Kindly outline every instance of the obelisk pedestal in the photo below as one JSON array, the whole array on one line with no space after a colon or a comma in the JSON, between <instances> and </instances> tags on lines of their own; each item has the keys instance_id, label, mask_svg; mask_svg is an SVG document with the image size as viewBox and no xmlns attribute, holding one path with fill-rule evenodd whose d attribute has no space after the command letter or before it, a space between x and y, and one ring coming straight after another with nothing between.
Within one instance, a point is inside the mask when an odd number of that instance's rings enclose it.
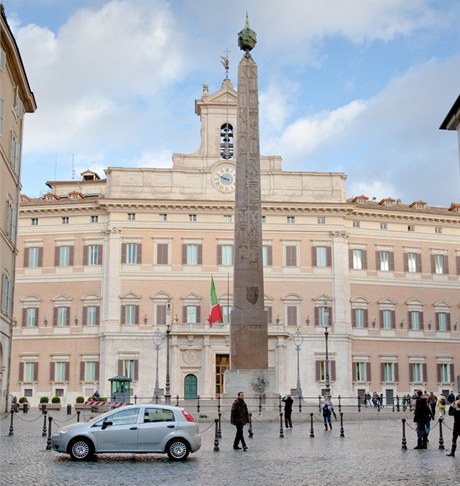
<instances>
[{"instance_id":1,"label":"obelisk pedestal","mask_svg":"<svg viewBox=\"0 0 460 486\"><path fill-rule=\"evenodd\" d=\"M258 82L257 65L248 52L255 46L255 32L250 29L246 19L246 27L239 34L239 47L246 52L238 67L238 94L237 117L236 162L235 231L234 292L230 331L230 370L225 371L224 380L225 395L235 395L242 390L248 395L276 395L277 387L275 370L268 369L268 328L267 317L264 307L264 290L262 252L262 224L261 203L258 92Z\"/></svg>"}]
</instances>

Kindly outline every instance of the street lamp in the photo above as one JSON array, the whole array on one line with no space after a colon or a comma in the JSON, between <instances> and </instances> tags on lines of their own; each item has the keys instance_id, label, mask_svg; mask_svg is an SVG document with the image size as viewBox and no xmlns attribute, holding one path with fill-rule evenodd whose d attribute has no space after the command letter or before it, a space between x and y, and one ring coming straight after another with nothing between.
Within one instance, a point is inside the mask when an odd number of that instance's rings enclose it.
<instances>
[{"instance_id":1,"label":"street lamp","mask_svg":"<svg viewBox=\"0 0 460 486\"><path fill-rule=\"evenodd\" d=\"M155 378L154 397L155 403L158 403L160 396L159 380L158 376L159 372L159 350L163 341L164 337L163 333L157 328L153 336L153 340L156 352L156 373Z\"/></svg>"},{"instance_id":2,"label":"street lamp","mask_svg":"<svg viewBox=\"0 0 460 486\"><path fill-rule=\"evenodd\" d=\"M326 378L325 387L325 396L330 395L330 384L329 367L328 344L328 339L329 311L328 307L325 306L323 309L323 318L322 325L325 329L325 354L326 352L325 359L325 380Z\"/></svg>"},{"instance_id":3,"label":"street lamp","mask_svg":"<svg viewBox=\"0 0 460 486\"><path fill-rule=\"evenodd\" d=\"M297 376L296 397L299 399L303 399L302 392L300 381L300 373L299 354L302 343L304 338L303 337L299 328L297 328L296 332L292 335L292 339L297 353Z\"/></svg>"},{"instance_id":4,"label":"street lamp","mask_svg":"<svg viewBox=\"0 0 460 486\"><path fill-rule=\"evenodd\" d=\"M171 333L170 327L171 305L169 301L168 301L166 309L166 319L167 323L166 334L166 344L167 348L166 349L167 353L166 360L166 373L165 388L165 392L164 396L166 405L170 405L171 401L170 384L170 331Z\"/></svg>"}]
</instances>

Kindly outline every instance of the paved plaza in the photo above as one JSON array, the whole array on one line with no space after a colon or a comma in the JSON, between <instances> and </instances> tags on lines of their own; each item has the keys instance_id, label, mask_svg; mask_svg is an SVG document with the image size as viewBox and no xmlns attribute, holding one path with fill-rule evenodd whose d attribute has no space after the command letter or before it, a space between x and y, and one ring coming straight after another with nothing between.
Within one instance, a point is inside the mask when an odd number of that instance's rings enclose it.
<instances>
[{"instance_id":1,"label":"paved plaza","mask_svg":"<svg viewBox=\"0 0 460 486\"><path fill-rule=\"evenodd\" d=\"M293 413L294 428L284 431L284 438L280 438L280 425L276 413L262 415L254 414L253 439L246 439L249 447L248 453L231 449L235 428L229 424L226 409L222 415L222 438L219 442L219 452L214 451L214 417L200 418L203 443L201 449L184 462L170 462L165 456L149 454L101 455L91 462L78 463L71 460L69 456L46 450L47 438L42 436L43 420L39 410L31 410L27 415L20 412L14 416L14 435L9 436L10 414L1 415L1 485L20 484L26 486L63 484L71 486L83 485L114 486L155 485L274 485L287 484L294 485L367 484L378 485L395 484L424 485L429 484L460 485L460 458L446 457L451 441L452 417L446 417L443 431L445 450L439 450L439 425L434 421L428 450L413 450L416 440L410 413L384 411L378 414L370 409L357 413L344 411L344 437L340 436L340 422L333 422L333 431L324 432L318 411L314 409L314 438L310 438L310 410ZM53 418L53 432L60 426L77 421L75 416L60 412L49 412ZM407 450L402 450L402 417L407 417Z\"/></svg>"}]
</instances>

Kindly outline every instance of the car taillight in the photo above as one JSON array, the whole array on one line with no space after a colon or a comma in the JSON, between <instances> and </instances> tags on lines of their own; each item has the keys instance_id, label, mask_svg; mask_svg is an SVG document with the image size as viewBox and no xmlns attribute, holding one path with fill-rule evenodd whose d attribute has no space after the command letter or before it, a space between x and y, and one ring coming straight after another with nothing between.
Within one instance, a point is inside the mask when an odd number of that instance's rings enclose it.
<instances>
[{"instance_id":1,"label":"car taillight","mask_svg":"<svg viewBox=\"0 0 460 486\"><path fill-rule=\"evenodd\" d=\"M182 412L185 418L188 422L195 422L195 420L186 410L182 410Z\"/></svg>"}]
</instances>

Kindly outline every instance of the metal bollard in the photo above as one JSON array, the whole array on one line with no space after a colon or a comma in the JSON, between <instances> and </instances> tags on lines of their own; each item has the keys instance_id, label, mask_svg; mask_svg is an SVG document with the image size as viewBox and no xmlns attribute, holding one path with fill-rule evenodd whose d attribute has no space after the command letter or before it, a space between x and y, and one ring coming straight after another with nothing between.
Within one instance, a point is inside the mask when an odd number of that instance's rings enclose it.
<instances>
[{"instance_id":1,"label":"metal bollard","mask_svg":"<svg viewBox=\"0 0 460 486\"><path fill-rule=\"evenodd\" d=\"M400 412L400 406L399 395L397 395L396 398L396 408L397 412Z\"/></svg>"},{"instance_id":2,"label":"metal bollard","mask_svg":"<svg viewBox=\"0 0 460 486\"><path fill-rule=\"evenodd\" d=\"M201 412L200 411L200 397L201 396L197 395L197 413Z\"/></svg>"},{"instance_id":3,"label":"metal bollard","mask_svg":"<svg viewBox=\"0 0 460 486\"><path fill-rule=\"evenodd\" d=\"M280 438L284 438L283 422L282 403L282 398L280 394L279 397L279 407L280 425Z\"/></svg>"},{"instance_id":4,"label":"metal bollard","mask_svg":"<svg viewBox=\"0 0 460 486\"><path fill-rule=\"evenodd\" d=\"M339 405L339 411L340 413L342 409L341 402L341 395L338 395Z\"/></svg>"},{"instance_id":5,"label":"metal bollard","mask_svg":"<svg viewBox=\"0 0 460 486\"><path fill-rule=\"evenodd\" d=\"M406 420L404 417L402 420L402 450L407 450L407 444L405 430Z\"/></svg>"},{"instance_id":6,"label":"metal bollard","mask_svg":"<svg viewBox=\"0 0 460 486\"><path fill-rule=\"evenodd\" d=\"M218 397L218 430L217 428L218 438L220 439L222 438L221 431L221 398L219 394Z\"/></svg>"},{"instance_id":7,"label":"metal bollard","mask_svg":"<svg viewBox=\"0 0 460 486\"><path fill-rule=\"evenodd\" d=\"M310 413L310 421L311 425L310 430L310 438L314 438L314 434L313 421L313 413Z\"/></svg>"},{"instance_id":8,"label":"metal bollard","mask_svg":"<svg viewBox=\"0 0 460 486\"><path fill-rule=\"evenodd\" d=\"M176 398L176 406L179 406L179 395L177 395Z\"/></svg>"},{"instance_id":9,"label":"metal bollard","mask_svg":"<svg viewBox=\"0 0 460 486\"><path fill-rule=\"evenodd\" d=\"M50 415L48 418L48 436L47 441L46 450L51 450L51 438L52 422L52 418Z\"/></svg>"},{"instance_id":10,"label":"metal bollard","mask_svg":"<svg viewBox=\"0 0 460 486\"><path fill-rule=\"evenodd\" d=\"M47 435L47 412L46 408L41 410L44 417L43 427L42 432L42 437L46 437Z\"/></svg>"},{"instance_id":11,"label":"metal bollard","mask_svg":"<svg viewBox=\"0 0 460 486\"><path fill-rule=\"evenodd\" d=\"M303 412L302 411L302 398L304 398L300 395L298 396L299 402L298 406L299 410L299 413Z\"/></svg>"},{"instance_id":12,"label":"metal bollard","mask_svg":"<svg viewBox=\"0 0 460 486\"><path fill-rule=\"evenodd\" d=\"M13 436L14 434L13 418L14 414L14 409L12 406L10 413L11 416L10 419L9 436Z\"/></svg>"},{"instance_id":13,"label":"metal bollard","mask_svg":"<svg viewBox=\"0 0 460 486\"><path fill-rule=\"evenodd\" d=\"M358 402L358 412L361 412L361 400L359 394L357 398Z\"/></svg>"},{"instance_id":14,"label":"metal bollard","mask_svg":"<svg viewBox=\"0 0 460 486\"><path fill-rule=\"evenodd\" d=\"M438 421L439 419L439 450L444 450L444 443L442 431L443 418L439 418Z\"/></svg>"},{"instance_id":15,"label":"metal bollard","mask_svg":"<svg viewBox=\"0 0 460 486\"><path fill-rule=\"evenodd\" d=\"M80 422L80 413L81 413L78 409L77 414L77 422Z\"/></svg>"},{"instance_id":16,"label":"metal bollard","mask_svg":"<svg viewBox=\"0 0 460 486\"><path fill-rule=\"evenodd\" d=\"M67 415L71 415L72 414L71 405L72 404L67 404Z\"/></svg>"},{"instance_id":17,"label":"metal bollard","mask_svg":"<svg viewBox=\"0 0 460 486\"><path fill-rule=\"evenodd\" d=\"M219 451L219 447L218 432L218 419L214 419L215 425L215 429L214 446L214 451Z\"/></svg>"},{"instance_id":18,"label":"metal bollard","mask_svg":"<svg viewBox=\"0 0 460 486\"><path fill-rule=\"evenodd\" d=\"M340 426L341 424L340 431L340 437L345 437L344 433L343 420L343 412L340 412Z\"/></svg>"},{"instance_id":19,"label":"metal bollard","mask_svg":"<svg viewBox=\"0 0 460 486\"><path fill-rule=\"evenodd\" d=\"M137 402L137 395L134 395L134 403L136 406Z\"/></svg>"},{"instance_id":20,"label":"metal bollard","mask_svg":"<svg viewBox=\"0 0 460 486\"><path fill-rule=\"evenodd\" d=\"M259 402L258 407L259 411L259 415L261 414L262 410L262 395L259 395L259 399L258 397Z\"/></svg>"},{"instance_id":21,"label":"metal bollard","mask_svg":"<svg viewBox=\"0 0 460 486\"><path fill-rule=\"evenodd\" d=\"M322 398L320 394L318 397L318 404L319 412L321 412L321 400Z\"/></svg>"},{"instance_id":22,"label":"metal bollard","mask_svg":"<svg viewBox=\"0 0 460 486\"><path fill-rule=\"evenodd\" d=\"M24 402L23 405L23 412L24 414L28 413L29 408L29 404L26 402Z\"/></svg>"},{"instance_id":23,"label":"metal bollard","mask_svg":"<svg viewBox=\"0 0 460 486\"><path fill-rule=\"evenodd\" d=\"M253 438L252 421L252 413L249 413L249 423L248 436L249 438Z\"/></svg>"}]
</instances>

